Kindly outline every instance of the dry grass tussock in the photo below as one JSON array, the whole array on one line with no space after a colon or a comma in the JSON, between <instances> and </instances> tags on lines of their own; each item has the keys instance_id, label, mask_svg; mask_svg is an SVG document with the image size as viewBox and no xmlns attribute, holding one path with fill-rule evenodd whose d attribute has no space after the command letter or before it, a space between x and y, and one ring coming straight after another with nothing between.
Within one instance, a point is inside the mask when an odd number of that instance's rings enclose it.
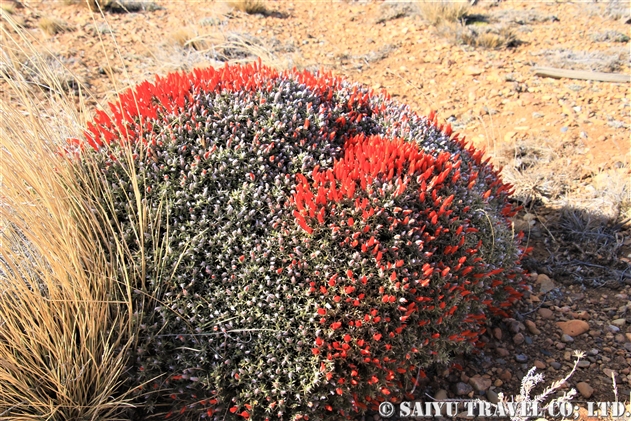
<instances>
[{"instance_id":1,"label":"dry grass tussock","mask_svg":"<svg viewBox=\"0 0 631 421\"><path fill-rule=\"evenodd\" d=\"M264 14L268 11L266 7L265 2L260 0L233 0L228 2L229 5L235 9L249 14Z\"/></svg>"},{"instance_id":2,"label":"dry grass tussock","mask_svg":"<svg viewBox=\"0 0 631 421\"><path fill-rule=\"evenodd\" d=\"M215 31L209 33L197 35L191 30L183 29L181 34L177 32L172 33L170 41L161 48L150 51L153 60L159 68L159 72L166 72L182 70L189 71L195 68L208 66L221 67L225 63L245 63L260 60L264 65L280 69L303 68L303 63L297 51L290 45L283 44L273 39L269 40L256 37L246 33Z\"/></svg>"},{"instance_id":3,"label":"dry grass tussock","mask_svg":"<svg viewBox=\"0 0 631 421\"><path fill-rule=\"evenodd\" d=\"M423 20L432 25L436 26L446 22L451 23L458 22L464 20L469 12L470 6L467 1L457 1L441 0L437 1L427 0L417 0L417 6L420 14Z\"/></svg>"},{"instance_id":4,"label":"dry grass tussock","mask_svg":"<svg viewBox=\"0 0 631 421\"><path fill-rule=\"evenodd\" d=\"M78 136L84 126L86 112L77 112L73 107L74 101L62 90L49 90L44 102L37 102L31 85L14 73L3 72L0 81L8 95L0 97L0 152L2 163L0 170L0 321L0 418L15 420L106 420L129 419L124 413L130 405L130 393L124 385L128 351L135 346L136 329L131 304L132 290L146 274L144 268L124 267L128 250L114 222L107 220L95 197L108 197L108 187L101 184L98 174L86 154L86 166L78 166L71 156L60 152L69 137ZM141 230L145 225L139 191L131 198ZM21 47L27 55L37 55L36 49L18 28L13 28L14 33L21 34ZM3 26L3 39L12 41ZM41 68L40 73L54 75L49 69ZM46 66L45 59L36 64Z\"/></svg>"},{"instance_id":5,"label":"dry grass tussock","mask_svg":"<svg viewBox=\"0 0 631 421\"><path fill-rule=\"evenodd\" d=\"M443 22L435 28L440 35L455 44L460 44L489 49L495 49L510 48L516 46L519 42L515 33L511 28L506 26L484 25L471 26L460 22Z\"/></svg>"},{"instance_id":6,"label":"dry grass tussock","mask_svg":"<svg viewBox=\"0 0 631 421\"><path fill-rule=\"evenodd\" d=\"M138 1L124 0L63 0L63 4L68 5L78 5L87 6L88 9L96 13L106 12L119 13L130 13L134 12L159 10L161 7L152 1L142 0Z\"/></svg>"},{"instance_id":7,"label":"dry grass tussock","mask_svg":"<svg viewBox=\"0 0 631 421\"><path fill-rule=\"evenodd\" d=\"M204 50L207 46L202 37L197 34L195 30L187 27L175 31L170 34L171 40L178 46L184 48L191 48L198 51Z\"/></svg>"},{"instance_id":8,"label":"dry grass tussock","mask_svg":"<svg viewBox=\"0 0 631 421\"><path fill-rule=\"evenodd\" d=\"M61 19L53 17L42 17L38 23L38 27L45 33L50 36L53 36L63 32L70 31L72 28L68 24L68 23Z\"/></svg>"}]
</instances>

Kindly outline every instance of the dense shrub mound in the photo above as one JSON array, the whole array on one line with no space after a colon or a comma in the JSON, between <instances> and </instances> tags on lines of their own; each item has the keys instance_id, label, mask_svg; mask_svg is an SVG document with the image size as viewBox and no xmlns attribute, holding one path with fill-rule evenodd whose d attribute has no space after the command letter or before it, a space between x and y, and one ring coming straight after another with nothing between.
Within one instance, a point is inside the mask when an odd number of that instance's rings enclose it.
<instances>
[{"instance_id":1,"label":"dense shrub mound","mask_svg":"<svg viewBox=\"0 0 631 421\"><path fill-rule=\"evenodd\" d=\"M283 73L254 64L172 74L124 93L108 113L100 111L86 132L86 141L96 150L104 178L112 188L117 220L132 251L149 266L165 263L170 272L148 278L140 296L153 295L155 301L139 301L138 315L143 345L132 357L131 379L142 393L146 410L213 419L334 419L352 416L385 400L401 400L430 363L448 360L451 353L470 350L484 331L485 319L491 314L502 314L520 295L517 289L523 275L518 263L521 253L507 219L516 212L507 201L509 190L483 156L436 122L435 116L421 117L383 95L325 74L292 71ZM133 228L134 186L137 182L148 210L147 218L161 236L147 236L141 244ZM123 157L130 147L134 156L132 165ZM130 180L128 166L133 165L138 176Z\"/></svg>"}]
</instances>

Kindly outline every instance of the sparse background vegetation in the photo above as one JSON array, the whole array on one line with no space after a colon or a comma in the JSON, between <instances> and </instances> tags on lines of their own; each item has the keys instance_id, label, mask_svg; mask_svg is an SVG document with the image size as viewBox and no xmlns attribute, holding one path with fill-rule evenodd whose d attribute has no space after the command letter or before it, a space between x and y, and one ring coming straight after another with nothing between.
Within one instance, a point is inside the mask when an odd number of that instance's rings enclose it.
<instances>
[{"instance_id":1,"label":"sparse background vegetation","mask_svg":"<svg viewBox=\"0 0 631 421\"><path fill-rule=\"evenodd\" d=\"M553 290L541 293L537 282L522 314L540 327L552 323L538 314L538 306L566 319L586 310L592 330L567 342L553 332L550 344L522 329L532 343L516 343L510 322L498 322L504 339L489 334L487 355L463 363L470 378L489 356L496 362L501 348L510 351L506 364L490 371L494 384L487 390L515 394L527 364L513 361L513 355L527 354L529 365L539 360L549 380L561 377L553 362L568 368L572 361L564 355L571 349L596 349L599 353L586 355L591 366L578 368L573 378L589 383L596 389L590 400L613 400L611 381L602 370L615 370L620 396L628 396L631 385L629 338L631 240L628 220L631 216L631 162L629 85L580 80L533 77L533 66L629 74L629 2L614 0L577 4L563 1L552 3L479 1L474 7L465 2L329 2L317 4L247 1L198 3L193 13L182 11L171 2L101 1L99 10L95 1L68 0L60 2L3 1L0 5L3 49L0 53L0 74L20 85L17 91L4 80L0 84L3 97L1 141L21 139L12 157L38 152L4 171L25 171L36 163L34 157L51 157L51 150L33 142L77 136L87 115L129 85L170 71L256 60L277 68L327 69L389 93L423 113L430 107L478 146L484 147L515 188L517 200L525 209L514 220L516 230L523 230L534 250L526 268L555 281ZM57 250L47 241L38 244L39 231L29 237L39 257L26 275L11 273L15 282L39 272L39 281L62 286L50 292L66 299L79 284L83 292L63 305L50 306L50 295L27 289L15 291L26 302L49 310L37 316L23 306L17 314L8 304L0 309L8 320L26 319L41 327L33 337L55 327L60 314L85 312L85 299L99 301L104 291L87 289L95 281L78 269L102 264L89 246L99 233L83 238L73 230L59 231L60 220L70 227L91 225L90 218L75 220L80 204L64 202L55 193L64 179L53 179L37 187L36 202L48 204L36 213L2 214L3 244L22 244L4 255L17 262L25 243L7 221L44 220ZM37 376L48 379L45 387L28 396L29 404L45 417L51 391L80 373L107 397L117 386L113 374L123 365L119 351L126 344L101 340L126 321L100 317L93 320L59 319L74 326L86 337L101 331L87 352L103 355L102 368L87 364L52 379L49 365L27 360L16 361L0 380L14 385L5 410L18 404L16 391L25 386L15 373L26 372L29 385L37 384ZM447 375L418 385L432 392L462 381L458 370L446 368ZM118 403L76 403L101 414L114 417ZM42 115L42 123L33 127L42 135L18 134L17 127L30 127L30 115ZM88 356L60 350L54 357L69 363ZM26 191L11 197L3 174L2 201L22 199ZM5 340L4 344L34 355L30 345ZM64 123L59 116L86 111L86 115ZM51 96L61 96L64 107L48 105ZM68 395L80 398L81 381ZM24 28L28 42L13 28L17 24ZM7 334L19 335L21 327L17 322ZM37 171L51 173L57 160ZM626 320L617 331L611 327L614 320ZM58 338L75 340L72 334L60 331ZM541 348L550 349L550 355L538 354ZM63 275L61 267L73 268ZM105 314L104 306L94 313Z\"/></svg>"}]
</instances>

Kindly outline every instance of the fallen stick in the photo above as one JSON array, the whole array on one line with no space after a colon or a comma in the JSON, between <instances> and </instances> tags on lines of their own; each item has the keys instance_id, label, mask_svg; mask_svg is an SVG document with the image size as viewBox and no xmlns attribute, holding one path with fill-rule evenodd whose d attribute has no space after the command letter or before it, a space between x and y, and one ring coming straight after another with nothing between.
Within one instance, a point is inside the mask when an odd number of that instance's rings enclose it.
<instances>
[{"instance_id":1,"label":"fallen stick","mask_svg":"<svg viewBox=\"0 0 631 421\"><path fill-rule=\"evenodd\" d=\"M540 76L556 78L564 78L599 81L605 82L626 83L631 82L631 75L616 73L610 73L586 71L570 70L545 67L534 67L535 75Z\"/></svg>"}]
</instances>

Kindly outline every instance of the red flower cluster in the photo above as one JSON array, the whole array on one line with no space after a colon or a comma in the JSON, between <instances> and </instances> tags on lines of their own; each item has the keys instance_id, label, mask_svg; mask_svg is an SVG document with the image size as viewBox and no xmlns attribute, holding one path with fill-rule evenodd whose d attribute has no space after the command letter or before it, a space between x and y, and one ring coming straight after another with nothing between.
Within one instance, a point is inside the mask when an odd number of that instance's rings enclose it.
<instances>
[{"instance_id":1,"label":"red flower cluster","mask_svg":"<svg viewBox=\"0 0 631 421\"><path fill-rule=\"evenodd\" d=\"M288 205L292 210L297 224L309 235L320 236L324 230L334 233L346 232L338 246L360 251L362 256L368 256L378 270L388 273L388 287L379 286L380 303L396 307L397 321L379 316L380 311L374 308L362 318L339 320L339 312L319 307L317 312L321 324L337 332L345 323L348 329L330 334L331 340L316 338L312 352L330 361L347 358L353 352L364 358L362 363L371 364L383 371L384 386L376 403L391 394L390 389L402 389L398 374L415 373L417 368L409 363L410 353L393 353L400 358L385 357L375 358L374 349L390 350L399 345L397 338L412 322L419 327L441 324L469 301L480 301L480 291L489 297L503 282L493 277L503 272L501 268L485 272L485 264L479 254L482 239L473 247L466 247L466 235L479 232L465 216L471 211L470 205L454 204L456 197L452 192L463 176L468 190L475 185L478 173L461 174L461 161L444 152L435 157L419 150L417 145L398 139L391 140L362 134L349 138L344 146L344 157L336 162L331 169L321 170L317 165L308 177L297 173L296 192ZM404 229L409 237L417 236L421 241L406 240L405 247L416 248L428 257L435 252L431 245L439 241L442 234L451 232L449 226L457 227L451 233L451 244L439 247L440 259L436 264L424 263L418 272L409 273L409 263L402 259L387 259L383 256L397 256L398 247L387 248L376 236L380 232ZM362 302L368 293L375 304L374 296L364 286L369 282L366 276L356 277L349 269L344 276L335 274L317 288L318 282L311 282L310 292L331 298L336 304L342 301L354 307L363 307ZM339 364L329 371L323 362L321 368L330 383L339 385L348 383L356 387L360 381L372 386L381 380L375 375L360 376L358 364L350 363L340 376ZM484 332L485 313L469 313L462 320L463 330L449 335L446 340L453 342L465 341L475 344ZM394 200L406 196L407 208L395 206L389 209L377 205L385 195ZM520 298L522 294L510 286L504 286L507 297L498 307L507 307ZM486 201L494 189L496 194L509 190L509 186L498 181L482 196ZM442 333L434 332L418 344L423 347L440 338ZM358 397L355 393L352 400L361 411L363 400L370 402L370 396ZM376 226L374 215L386 215L387 226ZM495 312L501 312L488 297L480 302ZM513 216L516 210L508 204L502 210L503 217ZM340 217L340 208L345 209L357 217ZM481 154L469 149L475 162L480 163ZM367 326L378 328L379 332L367 336ZM435 318L418 320L422 314L432 314ZM345 201L352 204L351 208L340 206ZM487 284L482 290L477 286L484 280ZM450 282L436 282L436 278L448 279ZM442 283L441 289L428 289ZM374 187L376 178L382 187ZM415 346L409 352L420 352ZM342 394L338 386L334 392ZM359 198L358 191L365 193Z\"/></svg>"}]
</instances>

